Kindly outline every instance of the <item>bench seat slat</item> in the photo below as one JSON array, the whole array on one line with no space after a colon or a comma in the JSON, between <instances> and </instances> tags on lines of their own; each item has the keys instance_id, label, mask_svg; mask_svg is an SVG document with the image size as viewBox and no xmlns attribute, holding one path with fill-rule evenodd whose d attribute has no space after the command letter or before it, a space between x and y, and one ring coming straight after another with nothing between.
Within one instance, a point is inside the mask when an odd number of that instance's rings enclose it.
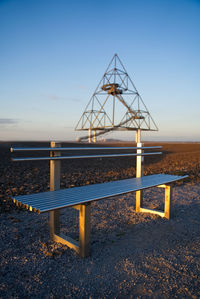
<instances>
[{"instance_id":1,"label":"bench seat slat","mask_svg":"<svg viewBox=\"0 0 200 299\"><path fill-rule=\"evenodd\" d=\"M187 176L180 176L164 174L158 174L152 175L144 176L140 178L134 178L97 184L83 186L79 187L63 189L57 190L53 192L43 192L29 195L25 195L13 197L16 204L25 205L29 209L39 213L42 213L71 206L106 198L131 192L141 190L160 185L169 183L186 178Z\"/></svg>"}]
</instances>

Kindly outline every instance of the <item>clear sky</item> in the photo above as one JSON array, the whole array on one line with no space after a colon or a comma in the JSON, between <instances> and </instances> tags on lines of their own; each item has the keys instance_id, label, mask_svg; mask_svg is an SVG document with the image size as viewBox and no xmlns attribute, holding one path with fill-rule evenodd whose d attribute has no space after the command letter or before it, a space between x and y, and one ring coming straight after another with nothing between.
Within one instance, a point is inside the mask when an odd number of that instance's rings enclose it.
<instances>
[{"instance_id":1,"label":"clear sky","mask_svg":"<svg viewBox=\"0 0 200 299\"><path fill-rule=\"evenodd\" d=\"M160 132L149 132L143 135L147 140L185 140L200 141L200 1L190 0L127 0L75 1L59 0L55 1L47 0L0 0L0 135L0 140L75 140L79 134L73 130L114 54L118 54L158 127ZM135 133L124 133L120 132L118 136L122 138L135 139ZM107 138L112 138L116 135L111 135Z\"/></svg>"}]
</instances>

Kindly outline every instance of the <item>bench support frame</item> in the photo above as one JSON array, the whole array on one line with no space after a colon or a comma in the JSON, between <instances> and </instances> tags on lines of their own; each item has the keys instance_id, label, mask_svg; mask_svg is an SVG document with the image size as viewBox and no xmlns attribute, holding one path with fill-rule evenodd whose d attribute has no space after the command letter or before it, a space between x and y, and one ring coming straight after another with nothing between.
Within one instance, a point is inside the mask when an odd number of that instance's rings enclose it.
<instances>
[{"instance_id":1,"label":"bench support frame","mask_svg":"<svg viewBox=\"0 0 200 299\"><path fill-rule=\"evenodd\" d=\"M165 190L165 194L164 211L162 211L164 212L155 210L144 208L143 209L143 204L141 201L139 195L137 198L137 192L136 195L136 212L150 213L158 215L165 218L170 219L171 211L172 192L172 186L163 184L164 185L158 185L157 187L166 189Z\"/></svg>"},{"instance_id":2,"label":"bench support frame","mask_svg":"<svg viewBox=\"0 0 200 299\"><path fill-rule=\"evenodd\" d=\"M145 208L143 206L143 192L142 190L136 191L136 212L150 213L158 215L165 218L170 219L171 210L172 192L172 187L169 185L164 185L166 184L162 185L156 186L165 189L165 197L164 212ZM139 155L136 158L136 177L139 178L143 176L144 170L144 157ZM139 128L136 132L136 139L137 147L143 147L144 145L141 141L141 131ZM137 149L137 154L139 154L143 153L143 149Z\"/></svg>"},{"instance_id":3,"label":"bench support frame","mask_svg":"<svg viewBox=\"0 0 200 299\"><path fill-rule=\"evenodd\" d=\"M72 207L79 210L79 241L74 240L71 238L60 233L60 211L58 210L50 211L50 216L49 220L51 240L61 243L75 250L81 257L85 257L89 256L90 252L90 242L91 220L91 213L90 211L91 207L91 203L87 203L78 205ZM171 187L168 185L160 185L156 187L165 188L165 205L164 212L143 208L143 190L136 191L136 212L142 212L156 214L160 216L165 218L170 219L171 201ZM52 191L60 189L60 175L61 165L59 160L50 160L50 190ZM138 155L136 162L136 177L139 177L143 176L143 157ZM61 156L61 151L53 151L53 147L61 147L61 144L55 142L51 142L52 151L50 153L51 157ZM143 143L137 142L137 147L142 147ZM138 148L137 153L141 155L142 150ZM140 141L140 136L138 131L138 141Z\"/></svg>"},{"instance_id":4,"label":"bench support frame","mask_svg":"<svg viewBox=\"0 0 200 299\"><path fill-rule=\"evenodd\" d=\"M88 203L87 204L83 204L74 206L72 207L78 210L79 210L79 241L77 241L61 233L60 232L60 224L58 228L58 218L52 216L54 215L55 216L56 212L60 212L58 210L51 212L50 213L50 227L51 239L56 242L66 245L72 249L73 249L82 257L86 257L90 255L90 233L91 229L90 224L91 223L90 218L90 211L91 205L92 204Z\"/></svg>"},{"instance_id":5,"label":"bench support frame","mask_svg":"<svg viewBox=\"0 0 200 299\"><path fill-rule=\"evenodd\" d=\"M58 210L50 211L49 221L50 231L50 235L52 240L63 244L75 250L81 257L85 257L89 256L90 252L90 230L91 230L90 226L91 221L90 219L91 215L90 210L91 204L89 203L73 206L75 209L79 210L79 242L61 233L60 232L60 211ZM52 191L60 189L60 181L61 165L59 160L50 160L50 191ZM61 156L61 151L53 151L53 147L61 147L61 143L51 142L52 151L50 152L50 156L53 157L57 156Z\"/></svg>"}]
</instances>

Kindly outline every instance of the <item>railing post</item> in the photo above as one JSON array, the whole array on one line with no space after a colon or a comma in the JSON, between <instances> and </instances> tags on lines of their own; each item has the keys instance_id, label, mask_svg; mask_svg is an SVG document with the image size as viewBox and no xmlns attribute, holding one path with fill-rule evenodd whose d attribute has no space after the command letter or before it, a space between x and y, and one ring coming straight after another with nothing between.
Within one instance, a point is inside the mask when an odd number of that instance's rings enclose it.
<instances>
[{"instance_id":1,"label":"railing post","mask_svg":"<svg viewBox=\"0 0 200 299\"><path fill-rule=\"evenodd\" d=\"M140 155L139 155L137 156L136 157L136 177L138 178L142 176L143 176L143 169L144 157ZM137 149L137 154L142 154L143 152L143 150L141 149ZM137 147L143 147L143 143L137 143Z\"/></svg>"},{"instance_id":2,"label":"railing post","mask_svg":"<svg viewBox=\"0 0 200 299\"><path fill-rule=\"evenodd\" d=\"M54 191L60 189L60 177L61 165L61 161L59 160L50 160L50 191ZM60 211L58 210L53 210L55 211L50 211L50 218L49 220L50 232L51 237L54 241L54 234L59 235L60 231ZM61 152L59 151L51 151L50 154L51 157L60 156L61 156ZM51 143L51 147L61 147L61 145L60 143L52 142Z\"/></svg>"},{"instance_id":3,"label":"railing post","mask_svg":"<svg viewBox=\"0 0 200 299\"><path fill-rule=\"evenodd\" d=\"M93 143L96 143L96 131L94 129L93 134Z\"/></svg>"},{"instance_id":4,"label":"railing post","mask_svg":"<svg viewBox=\"0 0 200 299\"><path fill-rule=\"evenodd\" d=\"M164 216L165 218L170 219L171 213L172 197L172 186L168 185L166 185L165 188L165 201Z\"/></svg>"},{"instance_id":5,"label":"railing post","mask_svg":"<svg viewBox=\"0 0 200 299\"><path fill-rule=\"evenodd\" d=\"M144 157L140 155L138 155L136 158L136 178L139 178L143 176L143 171ZM140 191L136 191L136 212L140 212L140 208L142 208L143 204L143 192L141 189ZM136 133L136 139L137 147L142 147L143 145L143 143L141 143L141 131L139 128ZM140 154L144 151L140 149L137 149L137 154Z\"/></svg>"},{"instance_id":6,"label":"railing post","mask_svg":"<svg viewBox=\"0 0 200 299\"><path fill-rule=\"evenodd\" d=\"M91 129L89 127L88 134L88 142L91 143Z\"/></svg>"}]
</instances>

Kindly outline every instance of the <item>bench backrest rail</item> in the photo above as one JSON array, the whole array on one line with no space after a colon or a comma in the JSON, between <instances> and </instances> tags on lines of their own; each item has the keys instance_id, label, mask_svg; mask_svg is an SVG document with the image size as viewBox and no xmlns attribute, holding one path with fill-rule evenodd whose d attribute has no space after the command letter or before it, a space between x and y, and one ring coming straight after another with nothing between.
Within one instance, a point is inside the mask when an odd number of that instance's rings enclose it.
<instances>
[{"instance_id":1,"label":"bench backrest rail","mask_svg":"<svg viewBox=\"0 0 200 299\"><path fill-rule=\"evenodd\" d=\"M53 151L72 151L96 150L127 150L148 149L160 149L163 147L161 146L144 146L146 147L140 146L142 147L55 147L54 146ZM11 152L28 151L52 151L52 147L40 147L24 148L26 147L19 148L15 148L11 147L10 150Z\"/></svg>"},{"instance_id":2,"label":"bench backrest rail","mask_svg":"<svg viewBox=\"0 0 200 299\"><path fill-rule=\"evenodd\" d=\"M20 148L11 147L10 152L35 151L49 151L50 155L47 157L15 157L11 160L15 162L26 161L33 161L50 160L50 189L51 191L60 189L60 180L61 164L61 160L70 159L78 159L101 158L107 158L136 156L136 177L141 177L143 174L143 168L144 156L152 155L156 155L163 154L160 152L148 152L144 153L144 150L148 150L159 149L163 146L145 146L141 143L137 143L137 147L61 147L60 143L51 141L53 142L50 143L51 147L32 147L28 148L24 147L25 148L19 147ZM116 150L136 150L136 153L119 153L97 154L93 155L89 154L85 155L81 155L78 153L75 155L70 154L70 152L68 156L63 156L60 154L64 151L73 152L84 151L86 150L90 151L97 150L95 151Z\"/></svg>"},{"instance_id":3,"label":"bench backrest rail","mask_svg":"<svg viewBox=\"0 0 200 299\"><path fill-rule=\"evenodd\" d=\"M162 154L162 152L153 152L149 153L137 153L119 154L114 154L96 155L86 155L66 156L47 157L37 157L19 158L12 158L12 161L16 162L23 161L34 161L49 160L53 160L78 159L98 158L108 158L119 157L138 156L142 156L155 155Z\"/></svg>"}]
</instances>

